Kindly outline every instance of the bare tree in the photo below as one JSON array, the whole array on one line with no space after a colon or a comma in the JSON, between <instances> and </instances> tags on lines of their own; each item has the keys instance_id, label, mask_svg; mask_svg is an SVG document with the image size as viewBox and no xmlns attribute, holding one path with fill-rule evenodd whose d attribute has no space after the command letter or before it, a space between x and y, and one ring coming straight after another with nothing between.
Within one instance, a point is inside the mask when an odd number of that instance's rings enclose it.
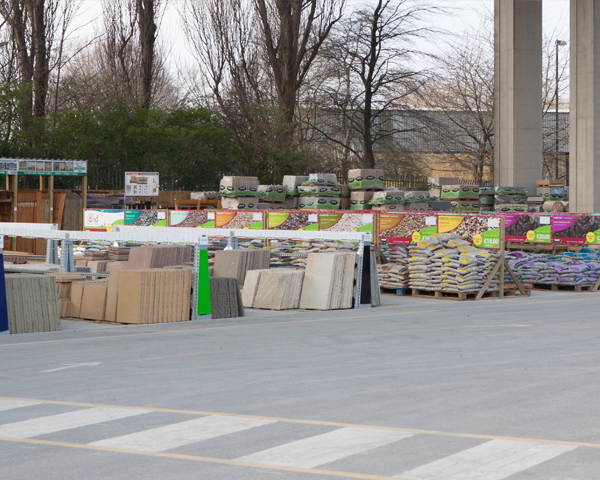
<instances>
[{"instance_id":1,"label":"bare tree","mask_svg":"<svg viewBox=\"0 0 600 480\"><path fill-rule=\"evenodd\" d=\"M324 137L351 152L364 168L372 168L376 165L376 149L390 148L395 136L402 131L390 115L390 109L406 109L425 81L425 73L412 68L411 61L423 54L413 48L413 40L426 36L431 31L421 22L436 9L424 4L417 5L406 0L379 0L374 6L365 6L354 12L338 25L322 52L324 62L330 65L331 72L329 81L318 87L323 115L310 127L317 129ZM347 125L354 133L340 137L337 126Z\"/></svg>"},{"instance_id":2,"label":"bare tree","mask_svg":"<svg viewBox=\"0 0 600 480\"><path fill-rule=\"evenodd\" d=\"M298 92L302 85L321 46L329 34L333 26L341 19L345 0L253 0L259 17L264 43L279 101L279 107L285 122L291 124L294 120Z\"/></svg>"},{"instance_id":3,"label":"bare tree","mask_svg":"<svg viewBox=\"0 0 600 480\"><path fill-rule=\"evenodd\" d=\"M493 163L494 109L494 50L493 37L479 32L494 31L481 28L466 32L449 43L444 53L439 59L439 73L422 93L423 104L430 110L421 111L419 115L425 128L423 132L432 153L443 156L452 170L461 169L468 171L475 182L481 183L486 176L492 175ZM489 26L487 17L483 23Z\"/></svg>"}]
</instances>

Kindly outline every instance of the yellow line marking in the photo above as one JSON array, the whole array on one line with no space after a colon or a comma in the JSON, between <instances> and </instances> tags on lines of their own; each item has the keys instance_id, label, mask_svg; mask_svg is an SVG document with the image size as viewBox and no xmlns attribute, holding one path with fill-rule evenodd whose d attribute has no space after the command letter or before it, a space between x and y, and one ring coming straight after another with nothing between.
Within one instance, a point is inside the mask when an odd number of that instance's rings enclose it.
<instances>
[{"instance_id":1,"label":"yellow line marking","mask_svg":"<svg viewBox=\"0 0 600 480\"><path fill-rule=\"evenodd\" d=\"M12 400L81 407L125 409L143 409L156 412L201 416L225 416L239 418L270 420L285 423L302 424L337 427L343 428L348 427L378 430L408 432L418 434L489 440L505 440L547 444L575 446L600 449L600 443L579 442L515 437L480 434L459 433L419 429L368 425L339 422L297 419L290 418L228 413L160 408L156 408L144 406L138 407L109 405L86 403L7 397L0 396L0 400Z\"/></svg>"},{"instance_id":2,"label":"yellow line marking","mask_svg":"<svg viewBox=\"0 0 600 480\"><path fill-rule=\"evenodd\" d=\"M314 319L299 320L283 322L274 321L263 323L241 323L245 320L240 320L238 324L221 326L197 328L190 328L178 330L165 330L117 335L110 335L102 336L38 341L0 344L0 348L27 345L73 342L93 340L110 339L117 339L121 338L153 335L184 334L195 331L205 331L267 326L281 326L339 320L348 321L364 321L360 316L348 316L347 313L344 317L325 317ZM465 306L463 301L462 305L455 308L438 308L430 310L402 311L380 314L369 314L369 318L382 317L395 317L418 314L429 313L455 311L464 311ZM581 297L568 300L542 300L538 302L531 302L527 305L532 305L554 303L581 302ZM484 305L472 302L467 302L470 308L489 308ZM509 299L494 299L494 301L502 301L504 306L513 300L511 296ZM181 325L185 326L191 324L188 322L173 322L172 325ZM275 315L272 317L263 317L257 318L262 320L276 317ZM360 312L363 316L366 312L362 310ZM354 312L354 309L347 312L350 313ZM600 295L596 298L600 299ZM81 331L85 333L85 329Z\"/></svg>"},{"instance_id":3,"label":"yellow line marking","mask_svg":"<svg viewBox=\"0 0 600 480\"><path fill-rule=\"evenodd\" d=\"M103 451L147 456L152 457L175 459L217 464L233 466L244 467L301 473L334 477L374 480L391 480L398 477L391 477L367 474L303 468L287 467L238 461L208 457L197 456L169 453L164 453L146 452L108 447L104 447L81 444L64 442L29 439L19 439L7 437L0 437L0 441L5 441L19 443L24 443L38 445L47 445L97 451Z\"/></svg>"}]
</instances>

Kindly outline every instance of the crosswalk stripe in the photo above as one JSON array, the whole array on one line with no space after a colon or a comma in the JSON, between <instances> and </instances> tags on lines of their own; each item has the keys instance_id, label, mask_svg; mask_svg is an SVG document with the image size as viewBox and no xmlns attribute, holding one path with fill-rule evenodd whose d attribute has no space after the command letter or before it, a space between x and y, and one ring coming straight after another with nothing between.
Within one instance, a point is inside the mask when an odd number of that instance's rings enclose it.
<instances>
[{"instance_id":1,"label":"crosswalk stripe","mask_svg":"<svg viewBox=\"0 0 600 480\"><path fill-rule=\"evenodd\" d=\"M328 463L410 437L414 433L380 430L374 430L362 428L347 427L323 434L296 441L239 458L236 460L246 462L298 468L311 468Z\"/></svg>"},{"instance_id":2,"label":"crosswalk stripe","mask_svg":"<svg viewBox=\"0 0 600 480\"><path fill-rule=\"evenodd\" d=\"M501 440L494 440L485 443L403 473L396 477L408 480L500 480L537 465L576 448L577 446L545 444L528 442Z\"/></svg>"},{"instance_id":3,"label":"crosswalk stripe","mask_svg":"<svg viewBox=\"0 0 600 480\"><path fill-rule=\"evenodd\" d=\"M27 438L95 424L147 413L152 412L148 410L105 408L92 408L82 410L49 416L8 424L0 425L0 437L21 438Z\"/></svg>"},{"instance_id":4,"label":"crosswalk stripe","mask_svg":"<svg viewBox=\"0 0 600 480\"><path fill-rule=\"evenodd\" d=\"M89 445L150 452L161 452L189 444L269 424L277 422L273 420L241 418L220 416L209 416L156 428L140 432L98 441Z\"/></svg>"},{"instance_id":5,"label":"crosswalk stripe","mask_svg":"<svg viewBox=\"0 0 600 480\"><path fill-rule=\"evenodd\" d=\"M0 399L0 411L10 410L23 407L40 404L40 402L35 402L15 400L5 399Z\"/></svg>"}]
</instances>

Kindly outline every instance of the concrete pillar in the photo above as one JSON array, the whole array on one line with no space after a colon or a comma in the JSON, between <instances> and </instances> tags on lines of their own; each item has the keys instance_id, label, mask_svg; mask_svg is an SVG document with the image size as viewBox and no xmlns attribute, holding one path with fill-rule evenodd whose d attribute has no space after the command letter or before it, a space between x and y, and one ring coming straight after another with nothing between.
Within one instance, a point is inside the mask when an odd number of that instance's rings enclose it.
<instances>
[{"instance_id":1,"label":"concrete pillar","mask_svg":"<svg viewBox=\"0 0 600 480\"><path fill-rule=\"evenodd\" d=\"M585 213L600 212L600 0L571 0L570 87L570 177L569 208L571 212L580 212Z\"/></svg>"},{"instance_id":2,"label":"concrete pillar","mask_svg":"<svg viewBox=\"0 0 600 480\"><path fill-rule=\"evenodd\" d=\"M495 74L494 181L496 185L522 186L535 195L537 180L542 178L542 0L495 0Z\"/></svg>"}]
</instances>

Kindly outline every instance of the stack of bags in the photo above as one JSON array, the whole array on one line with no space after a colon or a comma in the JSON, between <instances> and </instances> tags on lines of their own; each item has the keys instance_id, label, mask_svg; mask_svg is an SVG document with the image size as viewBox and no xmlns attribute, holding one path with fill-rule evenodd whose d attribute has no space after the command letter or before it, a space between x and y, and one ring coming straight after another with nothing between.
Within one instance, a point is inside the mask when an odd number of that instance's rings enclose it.
<instances>
[{"instance_id":1,"label":"stack of bags","mask_svg":"<svg viewBox=\"0 0 600 480\"><path fill-rule=\"evenodd\" d=\"M357 248L356 245L350 242L336 241L320 241L312 240L299 242L290 247L293 253L304 255L307 255L313 253L332 253L355 252ZM292 265L304 268L306 267L308 259L305 257L290 257L279 260L283 263L287 262Z\"/></svg>"},{"instance_id":2,"label":"stack of bags","mask_svg":"<svg viewBox=\"0 0 600 480\"><path fill-rule=\"evenodd\" d=\"M298 191L298 187L304 183L308 181L309 176L293 176L287 175L283 177L282 185L286 187L286 194L285 205L286 209L297 209L299 205L300 192Z\"/></svg>"},{"instance_id":3,"label":"stack of bags","mask_svg":"<svg viewBox=\"0 0 600 480\"><path fill-rule=\"evenodd\" d=\"M301 291L305 272L301 270L281 268L276 269L254 270L247 271L242 296L244 307L261 309L278 310L295 309L299 308Z\"/></svg>"},{"instance_id":4,"label":"stack of bags","mask_svg":"<svg viewBox=\"0 0 600 480\"><path fill-rule=\"evenodd\" d=\"M429 291L444 291L470 293L476 293L481 289L495 266L499 258L499 253L472 247L458 235L450 234L438 234L425 241L410 246L409 275L411 288ZM499 291L499 272L488 288L487 292Z\"/></svg>"},{"instance_id":5,"label":"stack of bags","mask_svg":"<svg viewBox=\"0 0 600 480\"><path fill-rule=\"evenodd\" d=\"M528 193L524 187L504 186L499 186L495 188L495 211L502 212L528 212Z\"/></svg>"},{"instance_id":6,"label":"stack of bags","mask_svg":"<svg viewBox=\"0 0 600 480\"><path fill-rule=\"evenodd\" d=\"M451 207L453 211L462 212L478 212L480 208L480 187L477 185L460 185L446 185L441 188L441 200L447 201L451 202Z\"/></svg>"},{"instance_id":7,"label":"stack of bags","mask_svg":"<svg viewBox=\"0 0 600 480\"><path fill-rule=\"evenodd\" d=\"M397 288L409 288L409 278L407 266L403 265L391 264L378 265L378 273L379 285L384 288L394 289Z\"/></svg>"},{"instance_id":8,"label":"stack of bags","mask_svg":"<svg viewBox=\"0 0 600 480\"><path fill-rule=\"evenodd\" d=\"M416 211L429 210L429 203L430 199L428 191L410 191L405 193L404 197L405 199L405 206L406 210Z\"/></svg>"},{"instance_id":9,"label":"stack of bags","mask_svg":"<svg viewBox=\"0 0 600 480\"><path fill-rule=\"evenodd\" d=\"M581 252L577 254L566 254L557 256L546 254L539 254L519 252L510 252L506 257L509 265L513 271L522 282L528 283L552 285L595 285L600 275L600 260L597 252Z\"/></svg>"},{"instance_id":10,"label":"stack of bags","mask_svg":"<svg viewBox=\"0 0 600 480\"><path fill-rule=\"evenodd\" d=\"M460 179L456 177L428 177L428 181L429 195L431 201L437 201L441 200L442 196L442 188L449 185L456 185L460 183Z\"/></svg>"},{"instance_id":11,"label":"stack of bags","mask_svg":"<svg viewBox=\"0 0 600 480\"><path fill-rule=\"evenodd\" d=\"M370 202L372 201L376 192L381 192L385 190L384 171L380 169L354 169L348 171L348 178L350 193L350 209L356 209L367 210L371 208Z\"/></svg>"},{"instance_id":12,"label":"stack of bags","mask_svg":"<svg viewBox=\"0 0 600 480\"><path fill-rule=\"evenodd\" d=\"M356 253L340 253L318 254L313 253L308 255L308 260L300 299L299 308L304 309L329 310L340 309L352 309L352 304L354 289L356 257Z\"/></svg>"},{"instance_id":13,"label":"stack of bags","mask_svg":"<svg viewBox=\"0 0 600 480\"><path fill-rule=\"evenodd\" d=\"M221 179L220 188L222 207L225 209L256 209L259 201L258 196L258 192L259 182L257 177L231 176L226 176Z\"/></svg>"},{"instance_id":14,"label":"stack of bags","mask_svg":"<svg viewBox=\"0 0 600 480\"><path fill-rule=\"evenodd\" d=\"M496 201L495 198L496 192L494 187L480 187L480 195L479 199L480 209L481 212L490 212L495 211L495 205Z\"/></svg>"},{"instance_id":15,"label":"stack of bags","mask_svg":"<svg viewBox=\"0 0 600 480\"><path fill-rule=\"evenodd\" d=\"M394 245L382 247L382 252L389 263L378 266L378 274L380 286L384 288L409 288L409 272L408 268L409 260L409 255L407 247L402 245Z\"/></svg>"},{"instance_id":16,"label":"stack of bags","mask_svg":"<svg viewBox=\"0 0 600 480\"><path fill-rule=\"evenodd\" d=\"M374 192L372 200L369 201L369 204L373 210L386 211L400 211L405 210L405 192L401 190L387 189L384 191L380 191Z\"/></svg>"},{"instance_id":17,"label":"stack of bags","mask_svg":"<svg viewBox=\"0 0 600 480\"><path fill-rule=\"evenodd\" d=\"M192 192L190 196L191 200L198 200L202 201L211 200L218 200L222 198L222 196L220 192L210 191L207 191L203 192Z\"/></svg>"},{"instance_id":18,"label":"stack of bags","mask_svg":"<svg viewBox=\"0 0 600 480\"><path fill-rule=\"evenodd\" d=\"M298 207L301 209L332 209L336 210L341 208L341 204L342 186L338 185L336 174L309 174L308 179L296 188L300 195Z\"/></svg>"}]
</instances>

